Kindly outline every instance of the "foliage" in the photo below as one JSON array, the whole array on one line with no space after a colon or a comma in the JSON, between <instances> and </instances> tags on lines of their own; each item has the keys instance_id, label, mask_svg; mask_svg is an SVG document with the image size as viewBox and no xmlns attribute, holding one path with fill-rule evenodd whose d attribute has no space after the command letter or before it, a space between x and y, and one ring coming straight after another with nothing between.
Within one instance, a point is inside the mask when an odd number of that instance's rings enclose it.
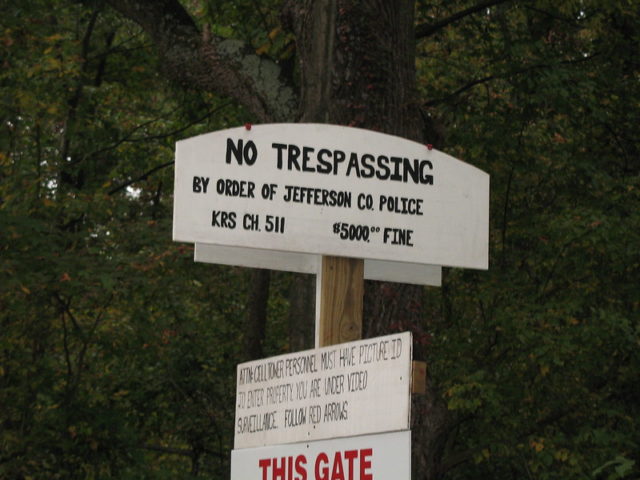
<instances>
[{"instance_id":1,"label":"foliage","mask_svg":"<svg viewBox=\"0 0 640 480\"><path fill-rule=\"evenodd\" d=\"M638 64L632 57L640 39L629 29L638 23L637 13L627 2L537 2L496 7L442 32L420 52L420 77L430 110L446 124L452 153L491 173L492 193L491 267L488 273L450 272L431 326L433 337L431 359L449 407L457 419L459 441L474 463L451 477L624 478L637 473L640 349L637 279L639 275L638 230L639 145L638 136L640 90Z\"/></svg>"},{"instance_id":2,"label":"foliage","mask_svg":"<svg viewBox=\"0 0 640 480\"><path fill-rule=\"evenodd\" d=\"M2 133L0 201L0 318L2 329L0 340L0 478L163 478L175 470L225 472L232 429L234 382L229 373L243 354L237 346L247 272L192 264L193 248L171 243L171 197L174 140L221 127L235 120L226 100L173 88L159 74L148 42L134 26L123 22L100 3L31 2L6 5L2 28L2 107Z\"/></svg>"}]
</instances>

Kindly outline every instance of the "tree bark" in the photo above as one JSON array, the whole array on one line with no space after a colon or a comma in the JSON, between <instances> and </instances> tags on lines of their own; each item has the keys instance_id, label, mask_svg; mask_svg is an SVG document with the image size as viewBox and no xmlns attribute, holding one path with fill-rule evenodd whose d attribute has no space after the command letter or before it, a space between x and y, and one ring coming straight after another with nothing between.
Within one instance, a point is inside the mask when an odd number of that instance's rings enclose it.
<instances>
[{"instance_id":1,"label":"tree bark","mask_svg":"<svg viewBox=\"0 0 640 480\"><path fill-rule=\"evenodd\" d=\"M289 0L287 7L288 18L296 34L301 76L300 121L330 123L371 129L426 143L424 135L432 125L426 125L417 100L415 80L415 41L413 12L414 2L410 0ZM429 480L440 478L442 473L440 466L450 426L450 420L446 407L429 381L428 393L413 400L413 462L414 477ZM421 323L423 288L411 285L397 285L384 282L368 282L365 297L364 335L368 337L385 334L403 327L414 328Z\"/></svg>"},{"instance_id":2,"label":"tree bark","mask_svg":"<svg viewBox=\"0 0 640 480\"><path fill-rule=\"evenodd\" d=\"M307 274L294 274L289 295L289 311L288 315L289 333L289 347L292 352L313 348L314 342L315 324L315 279L313 275Z\"/></svg>"},{"instance_id":3,"label":"tree bark","mask_svg":"<svg viewBox=\"0 0 640 480\"><path fill-rule=\"evenodd\" d=\"M200 31L178 0L107 0L108 4L125 16L140 25L151 38L161 59L161 68L166 77L185 88L214 92L234 98L261 122L288 121L293 119L297 103L297 98L293 89L284 78L278 65L272 61L259 56L248 46L241 41L217 37L206 30Z\"/></svg>"},{"instance_id":4,"label":"tree bark","mask_svg":"<svg viewBox=\"0 0 640 480\"><path fill-rule=\"evenodd\" d=\"M254 269L251 271L250 290L248 296L248 306L245 324L244 340L246 356L251 360L263 358L264 354L263 346L266 332L266 328L269 292L270 288L270 271L263 269Z\"/></svg>"}]
</instances>

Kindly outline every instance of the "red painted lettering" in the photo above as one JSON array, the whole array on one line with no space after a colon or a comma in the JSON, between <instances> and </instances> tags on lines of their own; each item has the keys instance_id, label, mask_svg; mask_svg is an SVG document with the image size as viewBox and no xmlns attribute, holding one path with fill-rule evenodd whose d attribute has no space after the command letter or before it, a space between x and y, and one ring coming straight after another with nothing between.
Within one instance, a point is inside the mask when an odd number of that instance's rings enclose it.
<instances>
[{"instance_id":1,"label":"red painted lettering","mask_svg":"<svg viewBox=\"0 0 640 480\"><path fill-rule=\"evenodd\" d=\"M350 480L354 480L354 461L358 456L358 451L356 450L347 450L349 451L345 451L344 456L348 462L348 475L347 479Z\"/></svg>"},{"instance_id":2,"label":"red painted lettering","mask_svg":"<svg viewBox=\"0 0 640 480\"><path fill-rule=\"evenodd\" d=\"M373 452L371 448L366 449L360 449L360 480L373 480L373 475L368 471L371 467L371 462L370 457L372 456Z\"/></svg>"},{"instance_id":3,"label":"red painted lettering","mask_svg":"<svg viewBox=\"0 0 640 480\"><path fill-rule=\"evenodd\" d=\"M268 480L267 475L267 470L271 463L271 459L260 459L258 463L260 468L262 469L262 480Z\"/></svg>"},{"instance_id":4,"label":"red painted lettering","mask_svg":"<svg viewBox=\"0 0 640 480\"><path fill-rule=\"evenodd\" d=\"M295 479L298 480L307 480L307 474L305 466L306 466L306 457L303 455L299 455L296 457L295 466L295 471L299 476Z\"/></svg>"},{"instance_id":5,"label":"red painted lettering","mask_svg":"<svg viewBox=\"0 0 640 480\"><path fill-rule=\"evenodd\" d=\"M339 450L335 454L333 461L333 466L332 471L331 480L345 480L344 475L344 470L342 464L342 458Z\"/></svg>"},{"instance_id":6,"label":"red painted lettering","mask_svg":"<svg viewBox=\"0 0 640 480\"><path fill-rule=\"evenodd\" d=\"M315 480L329 480L328 472L329 472L327 465L329 461L328 456L324 453L320 453L317 457L315 463ZM322 462L325 466L321 467L320 465Z\"/></svg>"},{"instance_id":7,"label":"red painted lettering","mask_svg":"<svg viewBox=\"0 0 640 480\"><path fill-rule=\"evenodd\" d=\"M282 456L280 466L278 466L278 459L273 459L272 474L272 480L286 480L286 462L287 458Z\"/></svg>"}]
</instances>

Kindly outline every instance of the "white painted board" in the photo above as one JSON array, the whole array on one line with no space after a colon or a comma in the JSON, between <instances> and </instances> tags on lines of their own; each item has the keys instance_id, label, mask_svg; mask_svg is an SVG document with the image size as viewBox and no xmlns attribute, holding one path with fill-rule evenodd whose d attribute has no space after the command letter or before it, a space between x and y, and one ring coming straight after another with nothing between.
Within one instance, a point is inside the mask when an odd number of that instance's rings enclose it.
<instances>
[{"instance_id":1,"label":"white painted board","mask_svg":"<svg viewBox=\"0 0 640 480\"><path fill-rule=\"evenodd\" d=\"M319 270L321 257L318 255L302 253L231 246L226 246L196 243L194 253L194 261L198 262L267 269L312 274L316 274Z\"/></svg>"},{"instance_id":2,"label":"white painted board","mask_svg":"<svg viewBox=\"0 0 640 480\"><path fill-rule=\"evenodd\" d=\"M194 260L199 262L267 269L302 273L317 274L320 268L321 257L320 255L229 246L224 246L195 243ZM435 286L441 286L441 266L427 265L411 263L364 259L364 278L368 280L376 280Z\"/></svg>"},{"instance_id":3,"label":"white painted board","mask_svg":"<svg viewBox=\"0 0 640 480\"><path fill-rule=\"evenodd\" d=\"M299 352L241 364L237 368L237 379L234 447L237 449L359 435L408 429L410 416L410 391L412 338L410 332L403 333Z\"/></svg>"},{"instance_id":4,"label":"white painted board","mask_svg":"<svg viewBox=\"0 0 640 480\"><path fill-rule=\"evenodd\" d=\"M411 480L411 431L402 431L381 434L285 445L235 450L231 454L231 480Z\"/></svg>"},{"instance_id":5,"label":"white painted board","mask_svg":"<svg viewBox=\"0 0 640 480\"><path fill-rule=\"evenodd\" d=\"M480 170L442 152L402 138L357 128L320 124L267 124L223 130L179 141L176 146L173 238L178 241L413 263L486 269L488 265L489 176Z\"/></svg>"}]
</instances>

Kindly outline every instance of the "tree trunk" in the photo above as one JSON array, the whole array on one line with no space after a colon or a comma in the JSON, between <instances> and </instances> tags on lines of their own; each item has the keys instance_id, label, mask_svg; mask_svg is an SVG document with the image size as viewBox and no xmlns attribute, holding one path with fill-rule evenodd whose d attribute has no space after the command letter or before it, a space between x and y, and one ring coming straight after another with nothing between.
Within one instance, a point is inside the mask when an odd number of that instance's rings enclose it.
<instances>
[{"instance_id":1,"label":"tree trunk","mask_svg":"<svg viewBox=\"0 0 640 480\"><path fill-rule=\"evenodd\" d=\"M435 138L423 138L431 129L421 112L416 93L414 57L414 0L284 0L283 21L296 35L301 91L298 97L273 61L255 55L254 50L238 41L219 37L207 31L200 32L178 0L107 0L114 8L140 24L155 42L168 77L185 86L229 95L237 100L261 122L287 121L318 122L365 128L423 142L439 144ZM365 315L362 329L366 336L375 336L404 328L419 329L423 319L422 288L369 281L365 295ZM415 478L436 479L441 477L445 439L451 430L446 408L433 388L429 384L427 395L415 399L412 422ZM246 349L253 359L262 356L262 339L264 334L269 277L267 273L258 271L252 283L255 291L251 301ZM298 291L301 296L293 300L292 305L305 306L313 312L314 298L301 278ZM292 338L304 340L292 330ZM300 107L295 115L295 103Z\"/></svg>"},{"instance_id":2,"label":"tree trunk","mask_svg":"<svg viewBox=\"0 0 640 480\"><path fill-rule=\"evenodd\" d=\"M289 348L291 352L301 351L312 348L314 344L315 322L315 279L313 275L307 274L295 274L293 278L292 284L289 296L289 312L288 316L289 332Z\"/></svg>"},{"instance_id":3,"label":"tree trunk","mask_svg":"<svg viewBox=\"0 0 640 480\"><path fill-rule=\"evenodd\" d=\"M410 0L289 0L288 17L296 34L301 76L301 121L330 123L365 128L424 142L423 136L426 128L416 97L414 58L414 2ZM365 297L364 335L368 337L396 331L402 326L411 328L420 324L422 287L408 285L400 286L383 282L368 282ZM435 479L440 477L440 464L449 423L446 407L430 384L428 394L414 399L412 425L414 478Z\"/></svg>"},{"instance_id":4,"label":"tree trunk","mask_svg":"<svg viewBox=\"0 0 640 480\"><path fill-rule=\"evenodd\" d=\"M252 360L264 357L263 346L266 330L267 310L270 285L270 271L262 269L253 269L251 273L250 288L248 299L248 305L244 340L247 357Z\"/></svg>"}]
</instances>

